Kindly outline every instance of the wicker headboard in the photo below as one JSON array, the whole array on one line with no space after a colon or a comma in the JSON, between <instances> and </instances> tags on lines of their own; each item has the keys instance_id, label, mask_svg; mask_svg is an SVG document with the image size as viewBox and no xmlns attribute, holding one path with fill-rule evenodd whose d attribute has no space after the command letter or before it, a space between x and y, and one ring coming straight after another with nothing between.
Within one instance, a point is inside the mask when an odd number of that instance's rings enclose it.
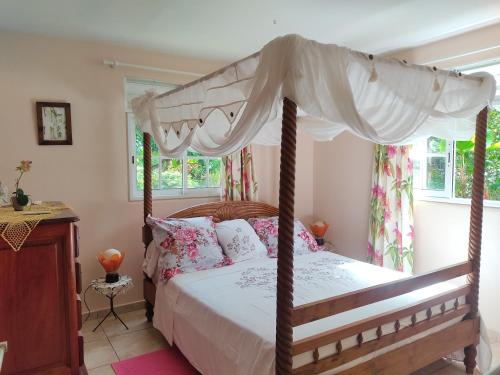
<instances>
[{"instance_id":1,"label":"wicker headboard","mask_svg":"<svg viewBox=\"0 0 500 375\"><path fill-rule=\"evenodd\" d=\"M168 216L170 218L185 218L203 216L213 216L215 222L236 219L246 219L254 217L271 216L277 216L279 212L277 208L262 202L242 201L222 201L197 205L174 213Z\"/></svg>"}]
</instances>

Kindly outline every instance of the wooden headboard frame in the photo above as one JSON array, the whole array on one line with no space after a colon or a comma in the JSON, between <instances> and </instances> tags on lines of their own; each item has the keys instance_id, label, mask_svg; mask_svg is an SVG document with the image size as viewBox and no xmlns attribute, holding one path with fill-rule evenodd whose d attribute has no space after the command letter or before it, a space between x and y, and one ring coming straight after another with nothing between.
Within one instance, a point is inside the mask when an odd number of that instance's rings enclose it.
<instances>
[{"instance_id":1,"label":"wooden headboard frame","mask_svg":"<svg viewBox=\"0 0 500 375\"><path fill-rule=\"evenodd\" d=\"M278 216L278 210L277 208L262 202L244 201L218 201L194 206L174 213L168 216L170 218L184 218L206 216L213 216L214 221L218 222L227 220L240 219L246 219L254 217L273 216Z\"/></svg>"}]
</instances>

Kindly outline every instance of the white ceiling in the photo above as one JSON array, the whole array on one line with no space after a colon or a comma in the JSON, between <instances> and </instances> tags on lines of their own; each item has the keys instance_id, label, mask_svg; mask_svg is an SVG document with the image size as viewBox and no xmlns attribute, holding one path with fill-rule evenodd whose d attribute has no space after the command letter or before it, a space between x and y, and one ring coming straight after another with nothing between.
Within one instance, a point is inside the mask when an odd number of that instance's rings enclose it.
<instances>
[{"instance_id":1,"label":"white ceiling","mask_svg":"<svg viewBox=\"0 0 500 375\"><path fill-rule=\"evenodd\" d=\"M0 29L92 40L101 40L154 49L187 56L230 60L243 57L260 49L266 42L279 35L295 33L324 42L330 42L373 53L379 53L407 47L411 47L500 21L500 0L284 0L69 0L0 0Z\"/></svg>"}]
</instances>

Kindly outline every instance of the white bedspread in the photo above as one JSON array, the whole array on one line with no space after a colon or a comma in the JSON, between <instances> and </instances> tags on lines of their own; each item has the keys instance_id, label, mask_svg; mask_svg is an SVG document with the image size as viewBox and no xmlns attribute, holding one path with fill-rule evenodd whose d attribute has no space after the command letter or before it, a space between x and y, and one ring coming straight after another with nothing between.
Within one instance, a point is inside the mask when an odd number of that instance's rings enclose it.
<instances>
[{"instance_id":1,"label":"white bedspread","mask_svg":"<svg viewBox=\"0 0 500 375\"><path fill-rule=\"evenodd\" d=\"M227 267L179 275L164 284L158 284L154 320L154 326L161 331L170 344L176 344L192 364L204 375L274 375L274 366L276 275L276 259L266 258L243 262ZM328 252L320 252L295 257L294 289L294 305L298 305L401 278L408 275L356 261ZM454 284L443 283L311 323L294 328L294 341L326 330L334 328L426 298L454 288ZM491 357L486 338L480 346L480 368L488 368ZM294 358L294 368L311 361L311 353L305 353ZM353 337L342 341L344 349L355 345L357 340ZM330 373L343 369L371 358L364 357ZM321 357L329 354L327 346L320 350ZM410 342L433 331L428 330L424 335L415 336L404 342ZM375 332L366 332L365 341L371 339ZM411 324L408 319L400 321L402 326ZM418 320L425 319L425 311L417 316ZM383 351L391 350L396 346L390 346ZM434 331L445 328L439 325ZM383 328L386 333L391 325ZM448 309L454 302L449 301Z\"/></svg>"}]
</instances>

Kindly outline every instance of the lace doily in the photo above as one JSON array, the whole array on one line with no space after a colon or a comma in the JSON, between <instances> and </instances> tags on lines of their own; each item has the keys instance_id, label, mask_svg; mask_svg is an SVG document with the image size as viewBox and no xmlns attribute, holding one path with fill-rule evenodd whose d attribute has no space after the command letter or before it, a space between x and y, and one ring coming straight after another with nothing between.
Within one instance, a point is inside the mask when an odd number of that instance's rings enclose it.
<instances>
[{"instance_id":1,"label":"lace doily","mask_svg":"<svg viewBox=\"0 0 500 375\"><path fill-rule=\"evenodd\" d=\"M0 208L0 235L9 245L14 251L20 250L32 231L34 230L41 220L48 219L56 215L59 210L68 209L66 205L58 203L43 202L42 204L32 205L30 209L25 211L15 211L12 206Z\"/></svg>"},{"instance_id":2,"label":"lace doily","mask_svg":"<svg viewBox=\"0 0 500 375\"><path fill-rule=\"evenodd\" d=\"M106 283L105 278L99 278L91 281L90 286L97 292L110 298L113 298L118 295L124 293L129 289L133 287L133 283L131 277L126 275L121 275L118 281L114 283Z\"/></svg>"}]
</instances>

